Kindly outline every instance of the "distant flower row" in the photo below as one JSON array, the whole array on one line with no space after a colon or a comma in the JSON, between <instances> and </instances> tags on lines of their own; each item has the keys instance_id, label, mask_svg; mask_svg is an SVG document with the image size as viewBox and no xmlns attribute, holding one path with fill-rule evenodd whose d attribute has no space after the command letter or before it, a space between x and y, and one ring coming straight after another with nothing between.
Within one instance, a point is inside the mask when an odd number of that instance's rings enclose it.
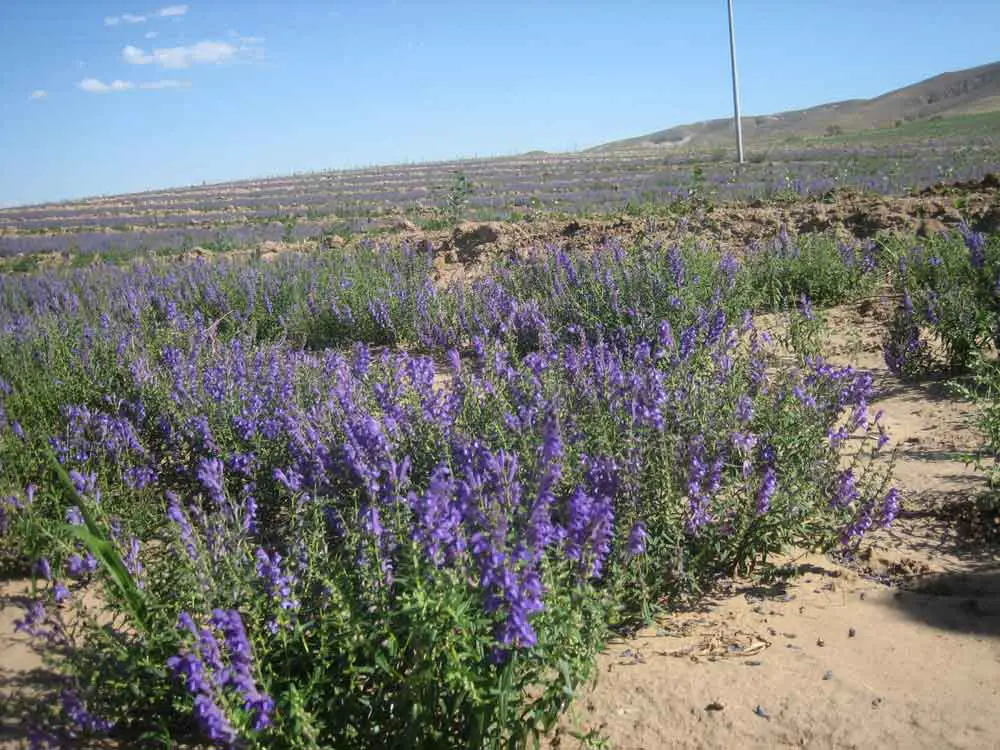
<instances>
[{"instance_id":1,"label":"distant flower row","mask_svg":"<svg viewBox=\"0 0 1000 750\"><path fill-rule=\"evenodd\" d=\"M304 223L376 217L402 211L422 215L442 208L447 202L448 187L457 169L466 174L474 187L467 208L479 218L509 218L537 208L571 213L615 211L630 205L661 204L695 197L722 200L819 195L839 186L884 193L898 193L943 181L977 179L987 172L1000 170L1000 148L995 144L957 146L930 142L881 146L818 146L807 150L776 149L754 158L737 173L723 152L712 158L684 156L654 149L621 153L573 155L380 168L157 192L80 202L0 210L0 229L10 233L58 231L151 229L168 237L176 226L211 222L218 231L243 231L234 226L247 221L299 219ZM46 251L45 242L0 236L0 254ZM122 236L117 248L130 249L132 241ZM92 248L95 241L83 237L79 242ZM111 248L116 240L109 238L103 247ZM163 248L160 240L146 240Z\"/></svg>"}]
</instances>

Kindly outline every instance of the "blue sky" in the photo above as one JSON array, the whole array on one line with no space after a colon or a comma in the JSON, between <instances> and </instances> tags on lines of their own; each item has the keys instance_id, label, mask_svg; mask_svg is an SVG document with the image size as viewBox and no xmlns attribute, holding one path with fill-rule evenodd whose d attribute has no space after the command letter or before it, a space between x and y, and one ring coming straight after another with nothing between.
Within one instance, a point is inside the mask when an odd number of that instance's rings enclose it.
<instances>
[{"instance_id":1,"label":"blue sky","mask_svg":"<svg viewBox=\"0 0 1000 750\"><path fill-rule=\"evenodd\" d=\"M587 2L507 0L503 2L451 1L278 2L199 0L177 5L165 0L1 0L0 15L0 206L319 169L515 153L535 149L568 150L731 113L725 0ZM1000 26L1000 4L995 0L909 1L736 0L737 41L744 112L758 114L880 93L941 72L992 62L1000 56L993 34Z\"/></svg>"}]
</instances>

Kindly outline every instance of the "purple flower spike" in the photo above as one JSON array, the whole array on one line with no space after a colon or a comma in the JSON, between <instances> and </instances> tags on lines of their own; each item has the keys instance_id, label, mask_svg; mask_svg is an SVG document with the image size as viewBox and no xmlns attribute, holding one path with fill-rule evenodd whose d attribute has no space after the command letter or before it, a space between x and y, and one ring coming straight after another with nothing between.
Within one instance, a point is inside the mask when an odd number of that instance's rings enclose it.
<instances>
[{"instance_id":1,"label":"purple flower spike","mask_svg":"<svg viewBox=\"0 0 1000 750\"><path fill-rule=\"evenodd\" d=\"M69 690L62 690L60 700L63 714L74 731L90 734L95 733L105 733L111 730L115 724L111 721L95 715L87 710L86 705L76 692Z\"/></svg>"},{"instance_id":2,"label":"purple flower spike","mask_svg":"<svg viewBox=\"0 0 1000 750\"><path fill-rule=\"evenodd\" d=\"M969 252L970 262L973 267L980 270L984 267L986 259L985 255L986 241L985 235L981 232L973 231L969 225L964 222L959 226L959 230L964 240L966 247Z\"/></svg>"},{"instance_id":3,"label":"purple flower spike","mask_svg":"<svg viewBox=\"0 0 1000 750\"><path fill-rule=\"evenodd\" d=\"M880 524L883 528L890 526L899 514L900 508L900 494L898 489L893 486L888 492L883 502Z\"/></svg>"},{"instance_id":4,"label":"purple flower spike","mask_svg":"<svg viewBox=\"0 0 1000 750\"><path fill-rule=\"evenodd\" d=\"M799 311L803 318L810 321L815 320L815 315L812 303L808 296L806 294L802 294L799 299Z\"/></svg>"},{"instance_id":5,"label":"purple flower spike","mask_svg":"<svg viewBox=\"0 0 1000 750\"><path fill-rule=\"evenodd\" d=\"M71 554L67 559L66 564L66 571L69 576L73 578L78 578L93 572L97 566L97 560L88 552L82 557L76 553Z\"/></svg>"},{"instance_id":6,"label":"purple flower spike","mask_svg":"<svg viewBox=\"0 0 1000 750\"><path fill-rule=\"evenodd\" d=\"M756 496L756 511L758 515L765 515L770 509L771 501L776 493L777 487L777 476L775 470L772 466L767 466L762 474L761 481Z\"/></svg>"},{"instance_id":7,"label":"purple flower spike","mask_svg":"<svg viewBox=\"0 0 1000 750\"><path fill-rule=\"evenodd\" d=\"M66 586L60 581L56 581L53 586L53 597L57 604L65 601L70 597L70 593Z\"/></svg>"},{"instance_id":8,"label":"purple flower spike","mask_svg":"<svg viewBox=\"0 0 1000 750\"><path fill-rule=\"evenodd\" d=\"M634 524L629 535L627 545L627 551L630 556L634 557L644 554L646 550L647 532L644 524L640 521Z\"/></svg>"},{"instance_id":9,"label":"purple flower spike","mask_svg":"<svg viewBox=\"0 0 1000 750\"><path fill-rule=\"evenodd\" d=\"M223 474L223 466L222 461L216 458L204 459L199 463L197 470L197 477L206 491L209 497L218 505L222 505L225 499L225 492Z\"/></svg>"},{"instance_id":10,"label":"purple flower spike","mask_svg":"<svg viewBox=\"0 0 1000 750\"><path fill-rule=\"evenodd\" d=\"M178 629L194 636L194 642L185 650L167 660L167 666L194 697L194 712L202 729L211 741L226 747L234 747L240 736L230 721L223 706L225 693L236 696L250 715L253 730L258 731L270 726L274 703L269 696L259 691L253 676L253 653L239 613L234 610L215 609L211 617L211 626L222 634L222 644L210 628L198 629L189 614L183 612L179 618Z\"/></svg>"},{"instance_id":11,"label":"purple flower spike","mask_svg":"<svg viewBox=\"0 0 1000 750\"><path fill-rule=\"evenodd\" d=\"M85 522L80 509L74 505L66 510L66 522L71 525L76 526L83 526Z\"/></svg>"},{"instance_id":12,"label":"purple flower spike","mask_svg":"<svg viewBox=\"0 0 1000 750\"><path fill-rule=\"evenodd\" d=\"M831 505L835 507L846 507L859 497L859 493L856 486L856 482L853 470L847 469L839 474L831 501Z\"/></svg>"}]
</instances>

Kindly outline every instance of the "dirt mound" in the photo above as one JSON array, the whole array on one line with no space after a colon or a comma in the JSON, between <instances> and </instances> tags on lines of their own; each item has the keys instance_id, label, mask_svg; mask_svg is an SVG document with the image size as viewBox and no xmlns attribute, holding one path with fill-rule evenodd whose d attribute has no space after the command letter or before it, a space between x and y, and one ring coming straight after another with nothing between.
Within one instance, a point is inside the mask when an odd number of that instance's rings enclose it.
<instances>
[{"instance_id":1,"label":"dirt mound","mask_svg":"<svg viewBox=\"0 0 1000 750\"><path fill-rule=\"evenodd\" d=\"M989 172L981 180L962 181L949 183L945 182L940 182L918 191L916 195L949 195L958 193L974 191L995 190L1000 188L1000 174Z\"/></svg>"},{"instance_id":2,"label":"dirt mound","mask_svg":"<svg viewBox=\"0 0 1000 750\"><path fill-rule=\"evenodd\" d=\"M1000 224L1000 190L993 175L978 182L950 186L951 192L941 190L906 196L881 196L845 190L832 191L817 200L792 203L784 205L759 201L748 204L717 207L706 213L697 228L707 232L721 242L731 244L762 239L774 235L781 225L796 233L832 233L846 239L868 239L884 233L931 235L954 228L964 221L979 231L996 231Z\"/></svg>"},{"instance_id":3,"label":"dirt mound","mask_svg":"<svg viewBox=\"0 0 1000 750\"><path fill-rule=\"evenodd\" d=\"M682 212L643 216L622 215L562 218L542 215L522 222L466 222L449 231L425 231L402 227L398 238L414 243L430 242L435 249L439 281L463 275L477 275L497 258L520 257L547 246L570 250L598 248L613 239L626 245L639 241L671 243L695 234L701 242L741 252L750 244L770 241L784 229L791 234L829 233L844 240L866 239L885 234L903 234L927 237L954 230L964 221L977 231L990 232L1000 231L1000 176L989 174L979 181L945 184L906 196L885 196L845 189L833 190L818 198L793 202L758 201L722 204L691 204Z\"/></svg>"},{"instance_id":4,"label":"dirt mound","mask_svg":"<svg viewBox=\"0 0 1000 750\"><path fill-rule=\"evenodd\" d=\"M451 262L457 262L466 265L478 262L484 256L497 254L506 246L510 246L512 240L521 239L518 225L491 222L489 223L464 223L456 227L451 234L439 247L439 251Z\"/></svg>"}]
</instances>

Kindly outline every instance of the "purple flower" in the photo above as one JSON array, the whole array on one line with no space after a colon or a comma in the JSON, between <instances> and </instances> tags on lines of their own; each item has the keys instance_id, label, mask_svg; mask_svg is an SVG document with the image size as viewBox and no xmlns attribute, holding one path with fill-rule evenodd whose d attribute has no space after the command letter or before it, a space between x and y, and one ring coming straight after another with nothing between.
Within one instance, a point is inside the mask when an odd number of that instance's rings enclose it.
<instances>
[{"instance_id":1,"label":"purple flower","mask_svg":"<svg viewBox=\"0 0 1000 750\"><path fill-rule=\"evenodd\" d=\"M986 245L986 239L984 233L973 231L966 222L962 222L959 226L959 230L964 240L967 249L969 253L970 262L975 269L982 269L986 261L985 253Z\"/></svg>"},{"instance_id":2,"label":"purple flower","mask_svg":"<svg viewBox=\"0 0 1000 750\"><path fill-rule=\"evenodd\" d=\"M666 320L662 320L659 324L657 332L657 337L659 345L665 350L669 351L673 349L675 345L675 342L672 329L670 322Z\"/></svg>"},{"instance_id":3,"label":"purple flower","mask_svg":"<svg viewBox=\"0 0 1000 750\"><path fill-rule=\"evenodd\" d=\"M223 474L223 462L217 458L209 458L200 460L197 469L197 477L210 498L220 507L225 501L225 492Z\"/></svg>"},{"instance_id":4,"label":"purple flower","mask_svg":"<svg viewBox=\"0 0 1000 750\"><path fill-rule=\"evenodd\" d=\"M462 528L463 516L461 505L456 501L457 486L447 465L439 465L432 473L426 491L420 495L410 492L408 502L414 514L415 519L413 537L433 564L439 567L454 560L466 547L465 535Z\"/></svg>"},{"instance_id":5,"label":"purple flower","mask_svg":"<svg viewBox=\"0 0 1000 750\"><path fill-rule=\"evenodd\" d=\"M928 295L926 303L925 319L931 326L938 324L940 319L938 311L940 306L938 293L931 291Z\"/></svg>"},{"instance_id":6,"label":"purple flower","mask_svg":"<svg viewBox=\"0 0 1000 750\"><path fill-rule=\"evenodd\" d=\"M873 521L872 517L873 503L869 502L864 504L853 521L841 534L841 543L846 547L857 543L866 533L871 528Z\"/></svg>"},{"instance_id":7,"label":"purple flower","mask_svg":"<svg viewBox=\"0 0 1000 750\"><path fill-rule=\"evenodd\" d=\"M62 603L70 597L70 593L66 586L60 581L56 581L53 585L52 592L53 590L53 597L56 603Z\"/></svg>"},{"instance_id":8,"label":"purple flower","mask_svg":"<svg viewBox=\"0 0 1000 750\"><path fill-rule=\"evenodd\" d=\"M736 417L739 422L744 424L753 420L753 401L751 397L744 394L739 397L736 408Z\"/></svg>"},{"instance_id":9,"label":"purple flower","mask_svg":"<svg viewBox=\"0 0 1000 750\"><path fill-rule=\"evenodd\" d=\"M131 537L128 544L128 548L123 556L123 562L127 570L138 588L140 589L144 588L144 568L140 558L141 544L137 538Z\"/></svg>"},{"instance_id":10,"label":"purple flower","mask_svg":"<svg viewBox=\"0 0 1000 750\"><path fill-rule=\"evenodd\" d=\"M70 577L77 578L93 572L97 566L97 559L88 552L82 557L76 553L71 554L67 559L66 564L67 573Z\"/></svg>"},{"instance_id":11,"label":"purple flower","mask_svg":"<svg viewBox=\"0 0 1000 750\"><path fill-rule=\"evenodd\" d=\"M141 489L149 486L155 482L157 478L156 471L147 466L136 466L128 468L124 473L124 479L126 486L132 489Z\"/></svg>"},{"instance_id":12,"label":"purple flower","mask_svg":"<svg viewBox=\"0 0 1000 750\"><path fill-rule=\"evenodd\" d=\"M632 526L627 543L627 553L632 557L644 554L646 550L647 532L644 524L640 520Z\"/></svg>"},{"instance_id":13,"label":"purple flower","mask_svg":"<svg viewBox=\"0 0 1000 750\"><path fill-rule=\"evenodd\" d=\"M876 450L880 450L890 441L890 437L887 430L883 425L879 424L878 427L879 433L876 444Z\"/></svg>"},{"instance_id":14,"label":"purple flower","mask_svg":"<svg viewBox=\"0 0 1000 750\"><path fill-rule=\"evenodd\" d=\"M204 693L198 693L194 701L194 711L196 718L210 740L228 747L235 747L235 743L238 738L236 731L226 716L224 711L212 698L210 694Z\"/></svg>"},{"instance_id":15,"label":"purple flower","mask_svg":"<svg viewBox=\"0 0 1000 750\"><path fill-rule=\"evenodd\" d=\"M803 293L800 297L798 307L800 313L805 320L811 321L815 319L815 313L811 302L808 296Z\"/></svg>"},{"instance_id":16,"label":"purple flower","mask_svg":"<svg viewBox=\"0 0 1000 750\"><path fill-rule=\"evenodd\" d=\"M75 470L70 470L69 475L75 489L78 494L95 496L95 499L99 499L96 488L97 484L97 478L95 473L84 475Z\"/></svg>"},{"instance_id":17,"label":"purple flower","mask_svg":"<svg viewBox=\"0 0 1000 750\"><path fill-rule=\"evenodd\" d=\"M616 468L610 459L595 459L585 458L585 477L590 488L577 487L570 496L568 507L568 519L566 531L566 553L568 558L580 562L583 570L588 577L599 578L607 555L610 550L614 521L614 498L617 492L618 481Z\"/></svg>"},{"instance_id":18,"label":"purple flower","mask_svg":"<svg viewBox=\"0 0 1000 750\"><path fill-rule=\"evenodd\" d=\"M736 276L739 270L739 260L732 252L726 251L722 256L719 262L718 267L723 276L727 287L732 288L735 282Z\"/></svg>"},{"instance_id":19,"label":"purple flower","mask_svg":"<svg viewBox=\"0 0 1000 750\"><path fill-rule=\"evenodd\" d=\"M214 609L210 620L212 627L223 635L221 643L210 628L197 629L189 613L183 612L179 618L178 629L196 636L192 648L167 659L167 666L194 696L194 711L200 725L211 741L233 748L239 736L229 720L223 707L226 695L234 695L250 714L253 729L259 731L270 725L274 704L272 699L259 691L252 674L253 660L252 650L239 614L234 610Z\"/></svg>"},{"instance_id":20,"label":"purple flower","mask_svg":"<svg viewBox=\"0 0 1000 750\"><path fill-rule=\"evenodd\" d=\"M64 747L64 743L58 735L48 730L35 726L30 726L28 730L28 746L29 750L60 750Z\"/></svg>"},{"instance_id":21,"label":"purple flower","mask_svg":"<svg viewBox=\"0 0 1000 750\"><path fill-rule=\"evenodd\" d=\"M685 447L686 455L681 458L686 458L687 468L686 493L689 505L686 532L692 535L712 520L709 508L712 497L718 490L721 485L721 473L724 466L722 456L717 456L709 465L704 436L695 434Z\"/></svg>"},{"instance_id":22,"label":"purple flower","mask_svg":"<svg viewBox=\"0 0 1000 750\"><path fill-rule=\"evenodd\" d=\"M198 554L195 534L188 517L184 511L177 496L171 492L167 492L168 505L167 516L168 520L176 526L182 544L190 560L197 560Z\"/></svg>"},{"instance_id":23,"label":"purple flower","mask_svg":"<svg viewBox=\"0 0 1000 750\"><path fill-rule=\"evenodd\" d=\"M298 609L299 602L293 598L294 577L283 569L281 555L276 552L270 555L262 548L258 548L255 553L256 563L256 571L262 582L266 593L271 599L276 601L282 610Z\"/></svg>"},{"instance_id":24,"label":"purple flower","mask_svg":"<svg viewBox=\"0 0 1000 750\"><path fill-rule=\"evenodd\" d=\"M893 487L888 492L883 501L880 521L880 525L884 528L889 526L895 519L898 515L900 510L900 494L897 488Z\"/></svg>"},{"instance_id":25,"label":"purple flower","mask_svg":"<svg viewBox=\"0 0 1000 750\"><path fill-rule=\"evenodd\" d=\"M15 632L23 632L32 638L51 644L66 642L65 634L59 620L54 619L50 616L41 600L37 599L27 606L23 617L14 621Z\"/></svg>"},{"instance_id":26,"label":"purple flower","mask_svg":"<svg viewBox=\"0 0 1000 750\"><path fill-rule=\"evenodd\" d=\"M698 327L696 323L682 332L679 353L681 360L685 360L693 353L698 331Z\"/></svg>"},{"instance_id":27,"label":"purple flower","mask_svg":"<svg viewBox=\"0 0 1000 750\"><path fill-rule=\"evenodd\" d=\"M764 469L756 495L756 511L758 515L765 515L770 509L771 502L777 490L777 476L773 466L768 465Z\"/></svg>"},{"instance_id":28,"label":"purple flower","mask_svg":"<svg viewBox=\"0 0 1000 750\"><path fill-rule=\"evenodd\" d=\"M722 308L718 308L713 315L711 322L705 335L705 344L709 346L714 346L720 339L725 329L727 320L725 312Z\"/></svg>"},{"instance_id":29,"label":"purple flower","mask_svg":"<svg viewBox=\"0 0 1000 750\"><path fill-rule=\"evenodd\" d=\"M859 494L856 485L855 475L852 469L846 469L838 474L833 494L830 501L832 506L842 508L848 506L858 498Z\"/></svg>"},{"instance_id":30,"label":"purple flower","mask_svg":"<svg viewBox=\"0 0 1000 750\"><path fill-rule=\"evenodd\" d=\"M73 736L78 732L88 734L105 733L111 730L114 726L113 722L98 716L88 711L85 703L75 691L66 689L61 692L60 697L62 712L72 730Z\"/></svg>"},{"instance_id":31,"label":"purple flower","mask_svg":"<svg viewBox=\"0 0 1000 750\"><path fill-rule=\"evenodd\" d=\"M676 245L668 248L667 257L668 266L672 281L675 287L679 289L685 286L685 262L680 249Z\"/></svg>"},{"instance_id":32,"label":"purple flower","mask_svg":"<svg viewBox=\"0 0 1000 750\"><path fill-rule=\"evenodd\" d=\"M275 468L273 472L273 476L276 481L281 484L294 493L301 492L303 476L291 469L284 470L280 468Z\"/></svg>"}]
</instances>

